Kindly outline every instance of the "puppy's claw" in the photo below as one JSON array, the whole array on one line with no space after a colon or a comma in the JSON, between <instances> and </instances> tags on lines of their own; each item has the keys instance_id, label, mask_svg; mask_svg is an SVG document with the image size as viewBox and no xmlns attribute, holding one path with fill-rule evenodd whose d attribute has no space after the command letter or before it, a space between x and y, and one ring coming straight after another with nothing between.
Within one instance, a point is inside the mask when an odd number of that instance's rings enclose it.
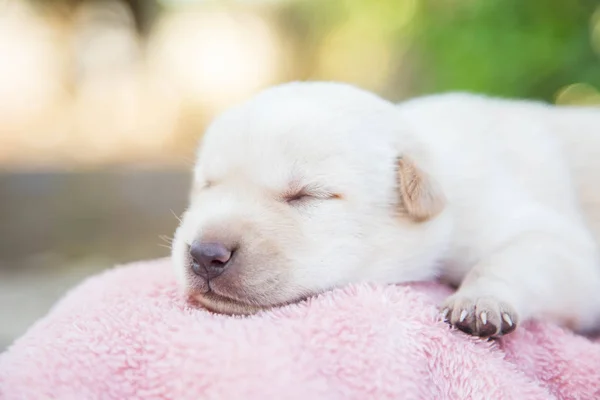
<instances>
[{"instance_id":1,"label":"puppy's claw","mask_svg":"<svg viewBox=\"0 0 600 400\"><path fill-rule=\"evenodd\" d=\"M484 326L485 325L487 324L487 316L486 312L481 312L480 317L481 320Z\"/></svg>"},{"instance_id":2,"label":"puppy's claw","mask_svg":"<svg viewBox=\"0 0 600 400\"><path fill-rule=\"evenodd\" d=\"M467 310L462 310L461 314L460 315L459 322L463 322L466 318L468 314Z\"/></svg>"},{"instance_id":3,"label":"puppy's claw","mask_svg":"<svg viewBox=\"0 0 600 400\"><path fill-rule=\"evenodd\" d=\"M448 318L449 310L450 309L446 308L442 311L441 316L443 322L449 321L448 320Z\"/></svg>"},{"instance_id":4,"label":"puppy's claw","mask_svg":"<svg viewBox=\"0 0 600 400\"><path fill-rule=\"evenodd\" d=\"M510 317L507 313L503 313L502 318L503 316L503 319L509 326L510 327L514 326L513 325L512 319Z\"/></svg>"}]
</instances>

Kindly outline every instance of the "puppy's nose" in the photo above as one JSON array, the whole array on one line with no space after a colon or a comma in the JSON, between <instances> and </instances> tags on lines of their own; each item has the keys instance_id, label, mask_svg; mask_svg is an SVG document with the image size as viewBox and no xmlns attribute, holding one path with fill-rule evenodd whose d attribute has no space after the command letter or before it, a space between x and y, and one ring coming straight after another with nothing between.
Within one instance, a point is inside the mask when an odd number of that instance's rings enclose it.
<instances>
[{"instance_id":1,"label":"puppy's nose","mask_svg":"<svg viewBox=\"0 0 600 400\"><path fill-rule=\"evenodd\" d=\"M233 254L226 246L220 243L209 243L194 241L190 247L190 254L193 260L192 269L194 273L206 279L211 279L220 275L225 269Z\"/></svg>"}]
</instances>

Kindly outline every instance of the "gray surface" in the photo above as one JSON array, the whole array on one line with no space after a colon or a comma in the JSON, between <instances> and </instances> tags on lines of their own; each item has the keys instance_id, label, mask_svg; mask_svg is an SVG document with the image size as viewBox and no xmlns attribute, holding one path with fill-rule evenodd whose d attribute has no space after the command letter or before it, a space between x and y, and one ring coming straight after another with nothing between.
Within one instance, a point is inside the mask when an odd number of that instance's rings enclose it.
<instances>
[{"instance_id":1,"label":"gray surface","mask_svg":"<svg viewBox=\"0 0 600 400\"><path fill-rule=\"evenodd\" d=\"M62 269L61 273L57 273L43 269L35 274L12 274L0 273L0 351L4 350L16 338L23 334L32 323L44 315L63 294L86 277L97 272L101 269L111 266L105 263L73 264L69 270Z\"/></svg>"},{"instance_id":2,"label":"gray surface","mask_svg":"<svg viewBox=\"0 0 600 400\"><path fill-rule=\"evenodd\" d=\"M64 292L88 276L119 263L165 256L169 252L160 236L171 236L177 224L174 214L180 214L185 206L190 176L184 171L115 170L111 171L69 172L0 172L0 351L26 330L34 321L43 316Z\"/></svg>"}]
</instances>

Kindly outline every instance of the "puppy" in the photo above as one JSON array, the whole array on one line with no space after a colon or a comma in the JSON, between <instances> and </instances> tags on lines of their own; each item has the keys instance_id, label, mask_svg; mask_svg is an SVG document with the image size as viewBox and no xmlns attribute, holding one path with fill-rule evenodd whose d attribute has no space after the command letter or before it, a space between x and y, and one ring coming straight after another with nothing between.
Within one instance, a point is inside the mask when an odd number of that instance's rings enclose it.
<instances>
[{"instance_id":1,"label":"puppy","mask_svg":"<svg viewBox=\"0 0 600 400\"><path fill-rule=\"evenodd\" d=\"M466 333L483 337L495 337L512 331L520 321L533 318L550 320L579 331L595 328L600 322L600 261L597 243L600 226L600 109L562 108L524 101L508 101L463 94L449 94L425 97L395 105L360 89L338 83L291 83L268 89L217 118L205 132L195 168L190 202L174 237L172 257L178 276L189 297L217 313L244 314L294 302L323 291L355 282L396 283L440 278L459 288L441 307L447 321Z\"/></svg>"}]
</instances>

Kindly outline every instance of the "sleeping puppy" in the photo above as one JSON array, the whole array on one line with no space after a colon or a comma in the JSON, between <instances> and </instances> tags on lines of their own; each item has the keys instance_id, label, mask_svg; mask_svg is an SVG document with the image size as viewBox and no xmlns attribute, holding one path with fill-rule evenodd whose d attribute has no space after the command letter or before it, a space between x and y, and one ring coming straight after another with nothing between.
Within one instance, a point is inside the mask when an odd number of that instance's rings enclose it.
<instances>
[{"instance_id":1,"label":"sleeping puppy","mask_svg":"<svg viewBox=\"0 0 600 400\"><path fill-rule=\"evenodd\" d=\"M335 287L358 282L394 283L441 279L459 288L440 308L447 321L466 333L493 338L512 331L520 321L532 318L546 319L583 332L600 324L600 263L597 241L600 235L600 109L561 108L530 102L492 99L466 94L450 94L420 98L397 105L354 87L333 83L293 83L271 88L218 117L207 130L198 154L189 206L174 237L172 257L179 278L188 295L208 309L219 313L244 314L294 302Z\"/></svg>"}]
</instances>

